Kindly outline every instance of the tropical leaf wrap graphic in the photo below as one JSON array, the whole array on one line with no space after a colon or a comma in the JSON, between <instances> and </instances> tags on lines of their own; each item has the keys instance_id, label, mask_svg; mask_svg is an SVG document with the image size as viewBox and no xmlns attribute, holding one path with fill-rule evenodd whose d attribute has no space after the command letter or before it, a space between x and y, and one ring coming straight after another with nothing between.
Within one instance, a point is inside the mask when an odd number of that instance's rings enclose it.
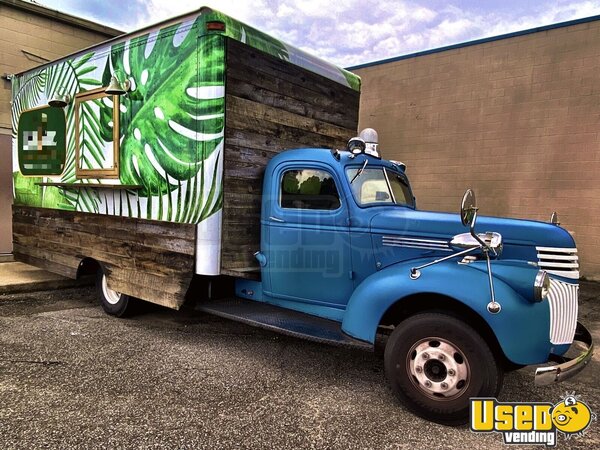
<instances>
[{"instance_id":1,"label":"tropical leaf wrap graphic","mask_svg":"<svg viewBox=\"0 0 600 450\"><path fill-rule=\"evenodd\" d=\"M46 105L55 94L70 94L71 102L64 108L66 127L66 170L59 176L24 177L15 166L13 175L15 204L19 204L197 224L222 209L223 197L222 186L225 107L225 36L235 39L264 52L316 72L357 89L360 81L357 77L290 46L268 35L217 12L212 12L108 46L102 46L90 52L56 62L16 77L13 81L12 125L13 129L13 153L16 159L18 119L23 111ZM75 95L109 85L113 73L131 81L132 88L126 95L120 96L119 129L119 179L76 178ZM113 143L113 110L112 97L80 102L79 137L83 168L104 167L105 152ZM95 188L41 187L37 183L46 181L95 186ZM99 190L98 186L112 183L141 186L140 189ZM206 21L223 21L226 29L224 33L206 31Z\"/></svg>"},{"instance_id":2,"label":"tropical leaf wrap graphic","mask_svg":"<svg viewBox=\"0 0 600 450\"><path fill-rule=\"evenodd\" d=\"M198 19L192 23L185 23L163 28L156 35L149 34L113 46L103 74L103 84L108 86L112 74L121 73L133 82L131 92L121 98L120 131L122 138L120 149L121 161L120 178L122 183L143 186L137 195L155 199L159 217L165 216L163 209L167 207L166 218L178 221L191 221L198 218L198 209L203 207L196 177L204 178L213 174L204 174L204 161L222 145L224 124L224 51L222 36L197 38ZM112 106L103 103L100 118L102 140L112 140ZM189 182L184 196L182 192L182 182ZM179 195L174 200L169 193L177 190Z\"/></svg>"}]
</instances>

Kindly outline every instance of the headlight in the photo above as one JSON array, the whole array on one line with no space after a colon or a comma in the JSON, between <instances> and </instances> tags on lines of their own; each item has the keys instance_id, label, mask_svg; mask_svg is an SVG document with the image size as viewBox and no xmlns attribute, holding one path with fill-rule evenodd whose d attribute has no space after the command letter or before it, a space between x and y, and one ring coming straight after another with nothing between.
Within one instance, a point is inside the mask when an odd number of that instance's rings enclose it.
<instances>
[{"instance_id":1,"label":"headlight","mask_svg":"<svg viewBox=\"0 0 600 450\"><path fill-rule=\"evenodd\" d=\"M549 295L550 287L550 278L546 271L538 271L534 284L534 301L540 302Z\"/></svg>"}]
</instances>

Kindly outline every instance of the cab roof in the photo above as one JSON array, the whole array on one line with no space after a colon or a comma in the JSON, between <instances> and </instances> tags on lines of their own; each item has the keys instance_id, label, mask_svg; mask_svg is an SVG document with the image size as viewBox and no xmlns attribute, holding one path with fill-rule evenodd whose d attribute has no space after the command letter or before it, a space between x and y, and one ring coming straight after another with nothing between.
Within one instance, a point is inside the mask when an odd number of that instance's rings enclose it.
<instances>
[{"instance_id":1,"label":"cab roof","mask_svg":"<svg viewBox=\"0 0 600 450\"><path fill-rule=\"evenodd\" d=\"M404 172L398 165L388 160L378 158L364 154L354 155L348 151L344 150L335 150L324 148L298 148L284 151L273 157L269 164L274 165L289 161L308 162L315 162L324 163L334 167L339 166L344 170L348 166L359 166L363 164L365 160L368 160L368 167L372 167L376 166L383 167Z\"/></svg>"}]
</instances>

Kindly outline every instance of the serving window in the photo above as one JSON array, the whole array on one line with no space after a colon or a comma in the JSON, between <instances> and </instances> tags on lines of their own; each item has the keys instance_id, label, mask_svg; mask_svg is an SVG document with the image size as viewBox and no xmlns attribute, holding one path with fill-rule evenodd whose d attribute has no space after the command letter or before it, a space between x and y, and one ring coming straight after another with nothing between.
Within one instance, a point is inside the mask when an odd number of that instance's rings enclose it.
<instances>
[{"instance_id":1,"label":"serving window","mask_svg":"<svg viewBox=\"0 0 600 450\"><path fill-rule=\"evenodd\" d=\"M75 98L75 134L76 156L76 178L119 178L119 96L106 94L103 88L79 94ZM100 121L101 110L105 110L112 107L112 120L108 121L108 127L112 128L112 140L107 140L105 134L100 132Z\"/></svg>"}]
</instances>

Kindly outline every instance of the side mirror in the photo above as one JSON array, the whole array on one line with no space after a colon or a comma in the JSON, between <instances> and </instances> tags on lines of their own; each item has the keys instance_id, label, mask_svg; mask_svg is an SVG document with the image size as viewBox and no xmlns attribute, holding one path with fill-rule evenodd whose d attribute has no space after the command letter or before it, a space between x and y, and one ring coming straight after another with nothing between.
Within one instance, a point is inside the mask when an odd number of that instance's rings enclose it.
<instances>
[{"instance_id":1,"label":"side mirror","mask_svg":"<svg viewBox=\"0 0 600 450\"><path fill-rule=\"evenodd\" d=\"M477 214L476 198L473 190L467 189L464 195L461 203L460 214L462 224L469 227L473 229L475 225Z\"/></svg>"}]
</instances>

